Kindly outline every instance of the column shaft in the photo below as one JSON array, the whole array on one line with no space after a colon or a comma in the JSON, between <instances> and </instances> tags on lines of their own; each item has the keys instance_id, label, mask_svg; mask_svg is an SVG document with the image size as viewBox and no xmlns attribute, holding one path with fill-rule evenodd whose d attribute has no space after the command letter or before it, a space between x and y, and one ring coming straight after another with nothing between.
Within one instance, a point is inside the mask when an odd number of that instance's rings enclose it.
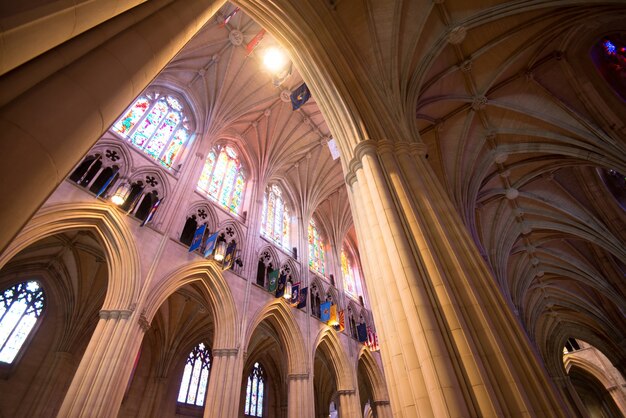
<instances>
[{"instance_id":1,"label":"column shaft","mask_svg":"<svg viewBox=\"0 0 626 418\"><path fill-rule=\"evenodd\" d=\"M242 360L238 349L214 349L212 353L213 357L211 368L211 373L207 390L204 413L205 418L215 417L232 418L237 418L242 379Z\"/></svg>"},{"instance_id":2,"label":"column shaft","mask_svg":"<svg viewBox=\"0 0 626 418\"><path fill-rule=\"evenodd\" d=\"M101 318L99 322L76 372L57 417L79 417L84 416L113 417L117 416L121 403L124 390L128 382L133 364L134 355L138 349L143 334L137 321L133 321L129 311L101 311Z\"/></svg>"},{"instance_id":3,"label":"column shaft","mask_svg":"<svg viewBox=\"0 0 626 418\"><path fill-rule=\"evenodd\" d=\"M52 191L116 118L151 81L185 44L209 19L224 2L223 0L177 0L125 30L66 67L52 75L0 109L0 151L7 162L0 170L0 177L11 180L0 183L0 195L10 197L11 203L0 207L0 250L4 248Z\"/></svg>"}]
</instances>

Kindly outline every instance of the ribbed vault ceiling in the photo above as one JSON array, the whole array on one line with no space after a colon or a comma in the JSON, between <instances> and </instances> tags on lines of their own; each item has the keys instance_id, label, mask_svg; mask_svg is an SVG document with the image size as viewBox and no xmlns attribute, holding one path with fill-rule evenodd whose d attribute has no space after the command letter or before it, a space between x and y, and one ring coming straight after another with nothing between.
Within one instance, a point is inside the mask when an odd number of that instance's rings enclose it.
<instances>
[{"instance_id":1,"label":"ribbed vault ceiling","mask_svg":"<svg viewBox=\"0 0 626 418\"><path fill-rule=\"evenodd\" d=\"M355 77L342 80L341 89L359 88L371 100L386 104L389 112L377 116L382 120L392 120L397 128L385 137L392 140L422 140L428 147L429 161L485 258L510 305L544 355L557 355L567 335L586 339L608 352L626 338L624 279L626 254L624 211L601 178L604 169L626 172L626 107L597 74L589 56L589 48L604 34L618 29L626 14L621 2L531 1L506 2L449 0L423 1L338 0L325 4L317 17L329 20L334 45L345 53L345 60L336 62L339 69L348 62ZM296 211L306 220L316 209L331 241L341 241L352 225L340 161L333 161L326 143L331 134L314 99L295 112L283 94L303 82L296 69L278 88L262 69L258 53L247 56L245 45L261 30L260 26L240 11L224 26L219 23L235 6L227 4L218 16L193 39L156 80L186 94L200 120L195 122L208 142L222 138L234 141L245 152L255 181L261 186L280 179L286 187ZM269 33L259 46L259 50L275 42Z\"/></svg>"}]
</instances>

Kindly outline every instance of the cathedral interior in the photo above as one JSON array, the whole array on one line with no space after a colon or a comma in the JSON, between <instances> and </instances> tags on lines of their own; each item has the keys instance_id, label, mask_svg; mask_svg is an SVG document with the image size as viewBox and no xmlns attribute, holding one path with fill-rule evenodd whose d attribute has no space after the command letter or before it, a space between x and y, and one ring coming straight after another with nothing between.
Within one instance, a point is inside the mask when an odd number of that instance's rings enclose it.
<instances>
[{"instance_id":1,"label":"cathedral interior","mask_svg":"<svg viewBox=\"0 0 626 418\"><path fill-rule=\"evenodd\" d=\"M198 417L229 418L624 417L626 406L626 4L621 1L383 0L25 0L0 2L0 153L5 159L0 177L0 400L0 417Z\"/></svg>"}]
</instances>

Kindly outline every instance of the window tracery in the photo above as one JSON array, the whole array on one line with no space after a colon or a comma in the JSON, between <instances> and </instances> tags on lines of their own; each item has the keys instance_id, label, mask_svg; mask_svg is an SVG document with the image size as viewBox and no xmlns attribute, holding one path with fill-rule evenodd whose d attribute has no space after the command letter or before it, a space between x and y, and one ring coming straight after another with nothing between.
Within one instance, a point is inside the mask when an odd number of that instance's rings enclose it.
<instances>
[{"instance_id":1,"label":"window tracery","mask_svg":"<svg viewBox=\"0 0 626 418\"><path fill-rule=\"evenodd\" d=\"M275 242L284 248L289 248L290 217L289 213L289 209L285 203L282 191L277 185L273 185L267 188L264 195L262 213L261 234L266 237Z\"/></svg>"},{"instance_id":2,"label":"window tracery","mask_svg":"<svg viewBox=\"0 0 626 418\"><path fill-rule=\"evenodd\" d=\"M4 290L0 296L0 362L9 363L13 362L41 315L45 305L45 296L43 290L37 281L29 281L15 285Z\"/></svg>"},{"instance_id":3,"label":"window tracery","mask_svg":"<svg viewBox=\"0 0 626 418\"><path fill-rule=\"evenodd\" d=\"M237 152L231 147L227 145L223 146L219 145L210 151L206 159L197 187L205 195L233 213L239 214L242 204L245 185L245 179L241 162Z\"/></svg>"},{"instance_id":4,"label":"window tracery","mask_svg":"<svg viewBox=\"0 0 626 418\"><path fill-rule=\"evenodd\" d=\"M255 362L247 381L246 396L244 410L244 415L251 417L263 417L264 407L265 385L265 373L259 362Z\"/></svg>"},{"instance_id":5,"label":"window tracery","mask_svg":"<svg viewBox=\"0 0 626 418\"><path fill-rule=\"evenodd\" d=\"M210 351L204 343L199 343L190 353L187 359L180 387L178 398L178 402L199 406L203 406L209 379L211 363L211 355Z\"/></svg>"},{"instance_id":6,"label":"window tracery","mask_svg":"<svg viewBox=\"0 0 626 418\"><path fill-rule=\"evenodd\" d=\"M155 92L142 94L112 127L113 131L127 139L136 147L166 167L171 169L180 152L190 137L190 126L184 107L179 100L170 95L165 95Z\"/></svg>"}]
</instances>

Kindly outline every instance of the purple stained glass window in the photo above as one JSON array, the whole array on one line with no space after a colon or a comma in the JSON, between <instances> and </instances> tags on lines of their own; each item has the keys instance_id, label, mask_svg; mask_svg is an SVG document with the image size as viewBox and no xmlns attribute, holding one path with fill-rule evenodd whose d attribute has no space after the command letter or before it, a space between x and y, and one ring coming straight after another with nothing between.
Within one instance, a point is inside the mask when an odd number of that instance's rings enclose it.
<instances>
[{"instance_id":1,"label":"purple stained glass window","mask_svg":"<svg viewBox=\"0 0 626 418\"><path fill-rule=\"evenodd\" d=\"M30 281L17 284L7 289L0 294L0 362L8 363L12 363L35 325L43 310L45 303L45 298L44 293L37 281Z\"/></svg>"},{"instance_id":2,"label":"purple stained glass window","mask_svg":"<svg viewBox=\"0 0 626 418\"><path fill-rule=\"evenodd\" d=\"M236 152L232 147L226 146L217 146L208 155L197 185L198 190L202 191L205 195L232 212L239 213L241 208L245 186L245 180L241 163Z\"/></svg>"},{"instance_id":3,"label":"purple stained glass window","mask_svg":"<svg viewBox=\"0 0 626 418\"><path fill-rule=\"evenodd\" d=\"M203 407L210 374L211 358L211 354L205 343L200 343L190 352L185 366L177 400L181 403L191 404Z\"/></svg>"},{"instance_id":4,"label":"purple stained glass window","mask_svg":"<svg viewBox=\"0 0 626 418\"><path fill-rule=\"evenodd\" d=\"M622 100L626 101L626 34L619 33L607 36L599 40L592 48L591 53L592 59L596 67L605 80L621 98Z\"/></svg>"},{"instance_id":5,"label":"purple stained glass window","mask_svg":"<svg viewBox=\"0 0 626 418\"><path fill-rule=\"evenodd\" d=\"M282 190L277 185L271 185L266 191L264 197L262 220L261 234L285 248L289 248L289 224L290 220L288 207L285 204L282 194Z\"/></svg>"},{"instance_id":6,"label":"purple stained glass window","mask_svg":"<svg viewBox=\"0 0 626 418\"><path fill-rule=\"evenodd\" d=\"M244 408L244 415L251 417L263 417L264 407L264 403L265 375L264 371L260 363L256 362L249 376L247 381L246 396Z\"/></svg>"},{"instance_id":7,"label":"purple stained glass window","mask_svg":"<svg viewBox=\"0 0 626 418\"><path fill-rule=\"evenodd\" d=\"M112 130L127 139L134 145L166 167L171 168L182 149L190 137L189 126L184 107L177 99L171 96L162 96L158 94L145 94L140 96L125 114L112 126Z\"/></svg>"}]
</instances>

